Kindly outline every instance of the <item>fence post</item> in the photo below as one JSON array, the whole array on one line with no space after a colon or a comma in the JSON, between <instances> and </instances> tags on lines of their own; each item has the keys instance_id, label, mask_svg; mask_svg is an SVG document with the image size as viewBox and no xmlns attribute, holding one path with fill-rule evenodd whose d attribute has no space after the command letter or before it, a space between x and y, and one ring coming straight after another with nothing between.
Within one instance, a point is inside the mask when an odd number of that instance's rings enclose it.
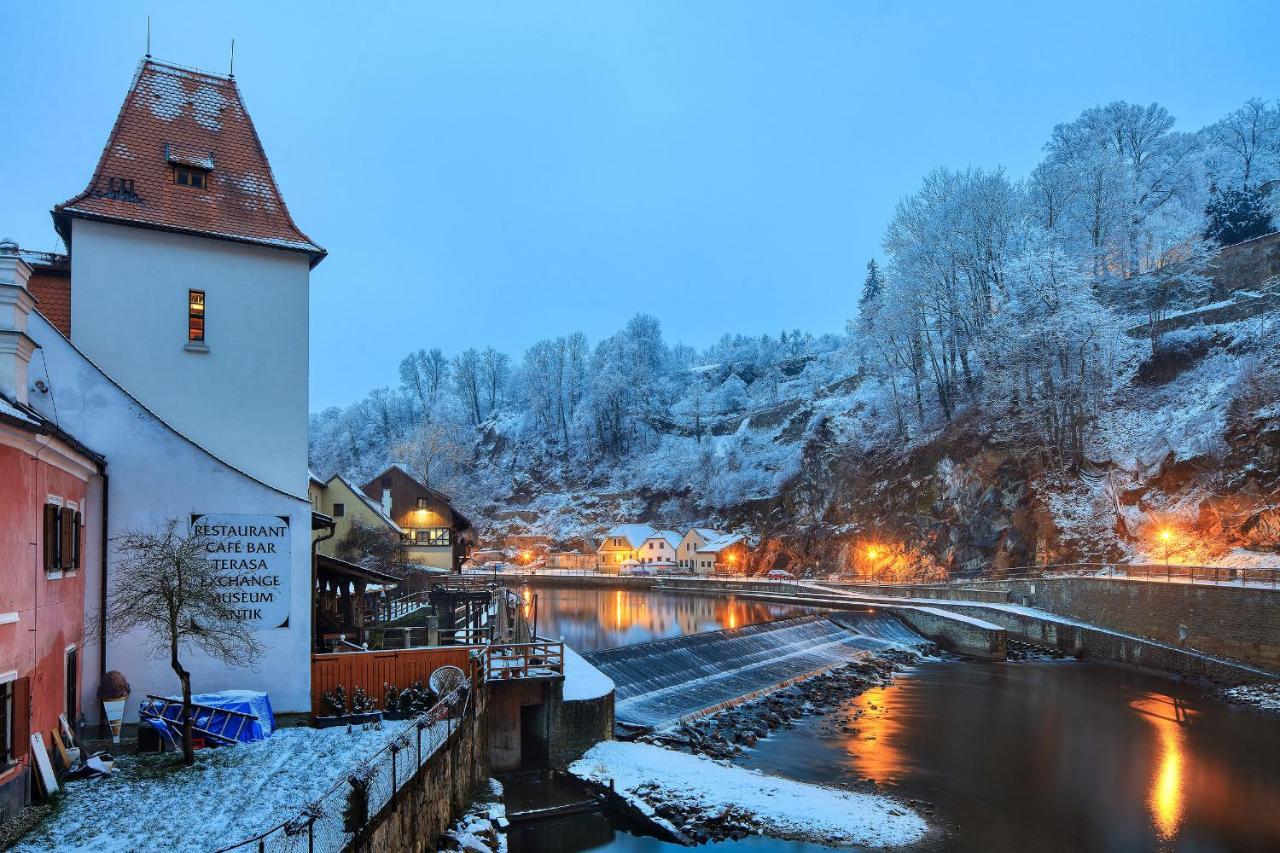
<instances>
[{"instance_id":1,"label":"fence post","mask_svg":"<svg viewBox=\"0 0 1280 853\"><path fill-rule=\"evenodd\" d=\"M397 750L392 748L391 753L391 776L392 798L395 797L397 789L397 779L396 768Z\"/></svg>"}]
</instances>

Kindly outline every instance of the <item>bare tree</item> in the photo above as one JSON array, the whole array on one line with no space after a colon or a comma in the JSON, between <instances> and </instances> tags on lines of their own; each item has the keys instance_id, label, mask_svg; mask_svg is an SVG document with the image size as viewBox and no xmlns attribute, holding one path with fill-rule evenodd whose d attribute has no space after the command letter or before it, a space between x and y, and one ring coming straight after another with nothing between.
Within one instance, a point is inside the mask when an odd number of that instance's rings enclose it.
<instances>
[{"instance_id":1,"label":"bare tree","mask_svg":"<svg viewBox=\"0 0 1280 853\"><path fill-rule=\"evenodd\" d=\"M391 446L391 455L408 466L424 485L437 489L446 489L452 480L460 473L468 458L467 448L459 437L456 425L448 420L441 419L422 424L409 436Z\"/></svg>"},{"instance_id":2,"label":"bare tree","mask_svg":"<svg viewBox=\"0 0 1280 853\"><path fill-rule=\"evenodd\" d=\"M481 355L474 349L468 349L454 359L452 368L455 388L459 399L466 408L474 425L478 425L482 421L481 400L483 384L481 368Z\"/></svg>"},{"instance_id":3,"label":"bare tree","mask_svg":"<svg viewBox=\"0 0 1280 853\"><path fill-rule=\"evenodd\" d=\"M251 629L237 617L237 607L228 601L224 574L210 558L211 538L192 531L176 517L165 521L158 532L139 530L126 532L116 540L120 557L102 616L108 638L115 639L145 635L154 653L161 656L167 648L172 669L181 682L183 705L183 760L187 765L194 764L191 673L182 665L182 653L196 650L230 667L254 662L263 648Z\"/></svg>"},{"instance_id":4,"label":"bare tree","mask_svg":"<svg viewBox=\"0 0 1280 853\"><path fill-rule=\"evenodd\" d=\"M346 535L338 543L336 547L337 556L341 559L384 572L404 563L406 559L402 539L398 534L386 528L380 528L354 519Z\"/></svg>"}]
</instances>

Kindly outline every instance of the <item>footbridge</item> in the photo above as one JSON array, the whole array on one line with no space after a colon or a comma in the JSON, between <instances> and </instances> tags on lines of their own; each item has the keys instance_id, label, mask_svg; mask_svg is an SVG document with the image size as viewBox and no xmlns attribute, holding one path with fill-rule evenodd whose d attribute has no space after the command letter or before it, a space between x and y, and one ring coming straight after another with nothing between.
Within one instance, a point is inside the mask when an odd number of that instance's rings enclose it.
<instances>
[{"instance_id":1,"label":"footbridge","mask_svg":"<svg viewBox=\"0 0 1280 853\"><path fill-rule=\"evenodd\" d=\"M884 649L917 647L928 642L891 614L867 610L840 612L838 620L824 616L804 616L738 628L683 636L594 652L584 657L614 680L616 687L616 716L620 722L659 728L760 693Z\"/></svg>"}]
</instances>

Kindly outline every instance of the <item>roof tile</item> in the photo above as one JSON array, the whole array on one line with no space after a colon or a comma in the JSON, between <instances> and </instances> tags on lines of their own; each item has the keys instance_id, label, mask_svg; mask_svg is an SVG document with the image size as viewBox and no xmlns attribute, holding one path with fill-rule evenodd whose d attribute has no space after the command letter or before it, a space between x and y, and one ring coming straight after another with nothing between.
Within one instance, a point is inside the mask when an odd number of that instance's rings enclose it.
<instances>
[{"instance_id":1,"label":"roof tile","mask_svg":"<svg viewBox=\"0 0 1280 853\"><path fill-rule=\"evenodd\" d=\"M54 209L54 217L67 240L66 218L77 216L139 225L307 252L314 267L326 253L295 225L284 203L254 125L246 112L235 80L145 59L140 65L87 190ZM175 183L173 163L209 169L206 186L201 189Z\"/></svg>"}]
</instances>

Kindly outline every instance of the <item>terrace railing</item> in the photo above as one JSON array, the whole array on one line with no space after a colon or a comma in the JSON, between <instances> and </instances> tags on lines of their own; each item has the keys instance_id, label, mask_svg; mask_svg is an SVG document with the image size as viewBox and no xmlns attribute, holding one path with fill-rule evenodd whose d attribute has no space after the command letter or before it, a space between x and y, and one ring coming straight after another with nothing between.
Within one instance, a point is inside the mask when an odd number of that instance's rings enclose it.
<instances>
[{"instance_id":1,"label":"terrace railing","mask_svg":"<svg viewBox=\"0 0 1280 853\"><path fill-rule=\"evenodd\" d=\"M484 662L484 674L486 681L502 681L514 679L555 677L564 673L564 646L562 642L539 641L527 643L497 644L485 647Z\"/></svg>"}]
</instances>

